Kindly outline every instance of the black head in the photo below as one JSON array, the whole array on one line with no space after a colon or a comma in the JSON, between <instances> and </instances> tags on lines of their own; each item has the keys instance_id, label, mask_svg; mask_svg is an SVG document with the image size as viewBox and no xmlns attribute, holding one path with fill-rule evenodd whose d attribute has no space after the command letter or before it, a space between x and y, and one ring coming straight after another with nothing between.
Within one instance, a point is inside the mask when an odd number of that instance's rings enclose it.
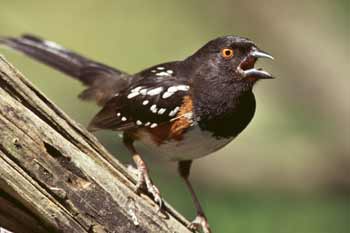
<instances>
[{"instance_id":1,"label":"black head","mask_svg":"<svg viewBox=\"0 0 350 233\"><path fill-rule=\"evenodd\" d=\"M209 79L226 79L226 81L254 84L257 80L264 79L270 79L273 77L269 73L261 69L253 68L258 58L266 58L273 59L273 57L267 53L259 49L254 42L246 38L235 36L224 36L210 41L190 57L186 60L191 63L195 73L200 75L196 77L206 77Z\"/></svg>"}]
</instances>

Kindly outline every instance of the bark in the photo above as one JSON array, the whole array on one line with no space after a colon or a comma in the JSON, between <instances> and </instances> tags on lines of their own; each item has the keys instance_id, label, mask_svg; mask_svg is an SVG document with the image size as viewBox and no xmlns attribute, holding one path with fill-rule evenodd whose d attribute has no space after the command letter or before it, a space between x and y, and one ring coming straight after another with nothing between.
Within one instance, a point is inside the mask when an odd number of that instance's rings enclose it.
<instances>
[{"instance_id":1,"label":"bark","mask_svg":"<svg viewBox=\"0 0 350 233\"><path fill-rule=\"evenodd\" d=\"M67 232L71 233L136 232L171 232L186 233L190 232L186 227L187 221L167 204L164 212L157 212L157 207L151 199L145 195L138 196L135 192L135 181L122 164L109 154L96 138L72 120L26 80L18 71L0 56L0 226L17 233L28 233Z\"/></svg>"}]
</instances>

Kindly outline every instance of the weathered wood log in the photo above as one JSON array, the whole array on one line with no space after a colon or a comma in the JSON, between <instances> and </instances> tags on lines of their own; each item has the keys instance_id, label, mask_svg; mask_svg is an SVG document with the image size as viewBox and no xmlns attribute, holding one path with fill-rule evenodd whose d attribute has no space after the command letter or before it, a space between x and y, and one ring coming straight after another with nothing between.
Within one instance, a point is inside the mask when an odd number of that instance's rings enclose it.
<instances>
[{"instance_id":1,"label":"weathered wood log","mask_svg":"<svg viewBox=\"0 0 350 233\"><path fill-rule=\"evenodd\" d=\"M97 142L96 138L72 120L41 93L37 90L12 66L0 55L0 226L17 233L28 233L67 232L71 233L134 232L171 232L186 233L190 232L186 227L187 221L167 204L164 212L157 212L157 207L151 199L145 195L138 196L135 192L135 182L133 176Z\"/></svg>"}]
</instances>

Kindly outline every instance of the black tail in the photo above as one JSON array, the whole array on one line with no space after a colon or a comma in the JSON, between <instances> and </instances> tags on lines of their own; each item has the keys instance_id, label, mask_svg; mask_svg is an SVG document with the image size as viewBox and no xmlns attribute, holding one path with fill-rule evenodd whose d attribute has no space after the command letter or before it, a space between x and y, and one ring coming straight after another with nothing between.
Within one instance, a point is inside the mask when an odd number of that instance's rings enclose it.
<instances>
[{"instance_id":1,"label":"black tail","mask_svg":"<svg viewBox=\"0 0 350 233\"><path fill-rule=\"evenodd\" d=\"M0 44L4 44L54 68L62 72L79 80L86 85L90 87L80 94L80 98L87 100L94 100L99 104L103 104L122 88L126 85L126 80L127 74L108 66L94 61L72 52L53 42L40 39L40 38L30 35L24 35L21 37L16 38L12 37L0 37Z\"/></svg>"}]
</instances>

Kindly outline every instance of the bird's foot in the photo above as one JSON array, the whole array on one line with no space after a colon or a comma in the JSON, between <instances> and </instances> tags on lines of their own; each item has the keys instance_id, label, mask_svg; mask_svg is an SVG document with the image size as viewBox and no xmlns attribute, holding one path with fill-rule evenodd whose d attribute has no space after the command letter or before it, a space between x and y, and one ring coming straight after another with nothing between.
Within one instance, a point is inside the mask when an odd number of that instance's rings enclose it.
<instances>
[{"instance_id":1,"label":"bird's foot","mask_svg":"<svg viewBox=\"0 0 350 233\"><path fill-rule=\"evenodd\" d=\"M203 233L211 233L211 229L210 228L207 220L205 216L201 215L197 215L195 219L190 223L188 227L193 231L200 231L198 230L202 229Z\"/></svg>"},{"instance_id":2,"label":"bird's foot","mask_svg":"<svg viewBox=\"0 0 350 233\"><path fill-rule=\"evenodd\" d=\"M147 172L143 170L144 171L140 171L140 174L139 174L136 186L136 192L139 193L146 192L152 195L153 197L153 199L158 206L158 211L161 210L161 209L163 205L163 201L161 197L159 189L154 185Z\"/></svg>"}]
</instances>

